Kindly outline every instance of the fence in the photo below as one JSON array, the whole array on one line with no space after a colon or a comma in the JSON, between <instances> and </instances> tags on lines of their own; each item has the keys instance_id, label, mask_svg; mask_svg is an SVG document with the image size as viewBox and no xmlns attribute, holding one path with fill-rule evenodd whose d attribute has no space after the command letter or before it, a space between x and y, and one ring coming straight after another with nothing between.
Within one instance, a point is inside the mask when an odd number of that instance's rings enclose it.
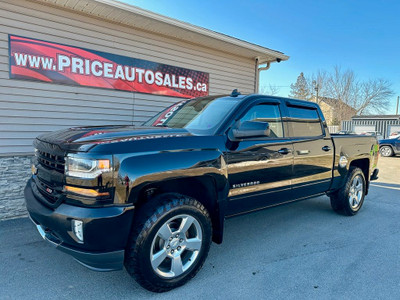
<instances>
[{"instance_id":1,"label":"fence","mask_svg":"<svg viewBox=\"0 0 400 300\"><path fill-rule=\"evenodd\" d=\"M329 133L336 133L340 130L338 125L334 125L336 126L328 126Z\"/></svg>"}]
</instances>

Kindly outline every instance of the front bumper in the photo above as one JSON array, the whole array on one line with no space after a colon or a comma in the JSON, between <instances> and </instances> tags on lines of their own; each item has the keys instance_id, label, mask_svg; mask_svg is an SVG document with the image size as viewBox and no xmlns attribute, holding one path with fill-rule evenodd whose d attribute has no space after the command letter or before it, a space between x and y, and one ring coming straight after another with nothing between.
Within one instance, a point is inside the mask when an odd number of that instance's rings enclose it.
<instances>
[{"instance_id":1,"label":"front bumper","mask_svg":"<svg viewBox=\"0 0 400 300\"><path fill-rule=\"evenodd\" d=\"M77 207L63 203L54 210L47 207L38 199L40 195L35 195L32 189L32 183L30 179L25 188L25 199L28 212L31 219L34 223L42 237L60 250L74 257L77 261L93 270L100 271L106 271L123 269L124 251L127 242L133 219L134 206L115 206L96 208ZM79 243L72 231L71 221L75 219L83 221L84 235L84 243Z\"/></svg>"}]
</instances>

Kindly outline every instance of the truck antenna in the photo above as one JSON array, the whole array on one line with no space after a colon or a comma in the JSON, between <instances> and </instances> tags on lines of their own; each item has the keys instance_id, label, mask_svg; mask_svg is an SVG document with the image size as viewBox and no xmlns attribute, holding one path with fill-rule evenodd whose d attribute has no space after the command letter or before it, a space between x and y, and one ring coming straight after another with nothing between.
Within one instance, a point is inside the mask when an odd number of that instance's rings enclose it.
<instances>
[{"instance_id":1,"label":"truck antenna","mask_svg":"<svg viewBox=\"0 0 400 300\"><path fill-rule=\"evenodd\" d=\"M242 94L236 89L234 89L231 94L230 96L232 97L236 97Z\"/></svg>"}]
</instances>

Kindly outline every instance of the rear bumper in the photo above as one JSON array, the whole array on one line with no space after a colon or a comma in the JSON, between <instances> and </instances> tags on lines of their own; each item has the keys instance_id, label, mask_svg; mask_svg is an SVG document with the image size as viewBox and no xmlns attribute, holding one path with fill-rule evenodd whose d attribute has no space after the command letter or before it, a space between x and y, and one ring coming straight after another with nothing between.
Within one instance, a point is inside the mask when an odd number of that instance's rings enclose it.
<instances>
[{"instance_id":1,"label":"rear bumper","mask_svg":"<svg viewBox=\"0 0 400 300\"><path fill-rule=\"evenodd\" d=\"M30 179L25 188L25 200L29 215L42 237L58 249L70 255L80 263L93 270L100 271L107 271L123 269L124 251L128 238L133 218L133 206L123 206L119 207L115 206L98 208L93 208L79 207L66 204L62 204L53 210L42 204L36 197L32 190L31 183ZM84 242L80 243L75 236L72 230L72 220L81 220L83 223L83 230Z\"/></svg>"}]
</instances>

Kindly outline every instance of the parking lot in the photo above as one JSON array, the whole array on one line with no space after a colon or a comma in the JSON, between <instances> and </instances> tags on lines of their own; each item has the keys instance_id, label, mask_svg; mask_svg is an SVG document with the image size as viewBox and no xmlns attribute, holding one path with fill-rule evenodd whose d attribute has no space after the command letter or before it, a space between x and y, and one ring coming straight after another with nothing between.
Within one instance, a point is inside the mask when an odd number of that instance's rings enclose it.
<instances>
[{"instance_id":1,"label":"parking lot","mask_svg":"<svg viewBox=\"0 0 400 300\"><path fill-rule=\"evenodd\" d=\"M227 220L224 243L220 245L213 244L208 258L203 268L196 277L185 286L164 294L156 294L148 292L135 283L125 271L98 273L84 268L67 255L62 253L43 241L30 221L26 218L17 219L0 222L0 299L7 299L93 299L158 298L162 299L203 298L233 299L238 298L302 299L306 298L331 299L398 299L400 287L400 157L380 158L379 167L381 171L379 180L373 183L360 213L354 217L339 216L331 210L328 196L277 207Z\"/></svg>"}]
</instances>

